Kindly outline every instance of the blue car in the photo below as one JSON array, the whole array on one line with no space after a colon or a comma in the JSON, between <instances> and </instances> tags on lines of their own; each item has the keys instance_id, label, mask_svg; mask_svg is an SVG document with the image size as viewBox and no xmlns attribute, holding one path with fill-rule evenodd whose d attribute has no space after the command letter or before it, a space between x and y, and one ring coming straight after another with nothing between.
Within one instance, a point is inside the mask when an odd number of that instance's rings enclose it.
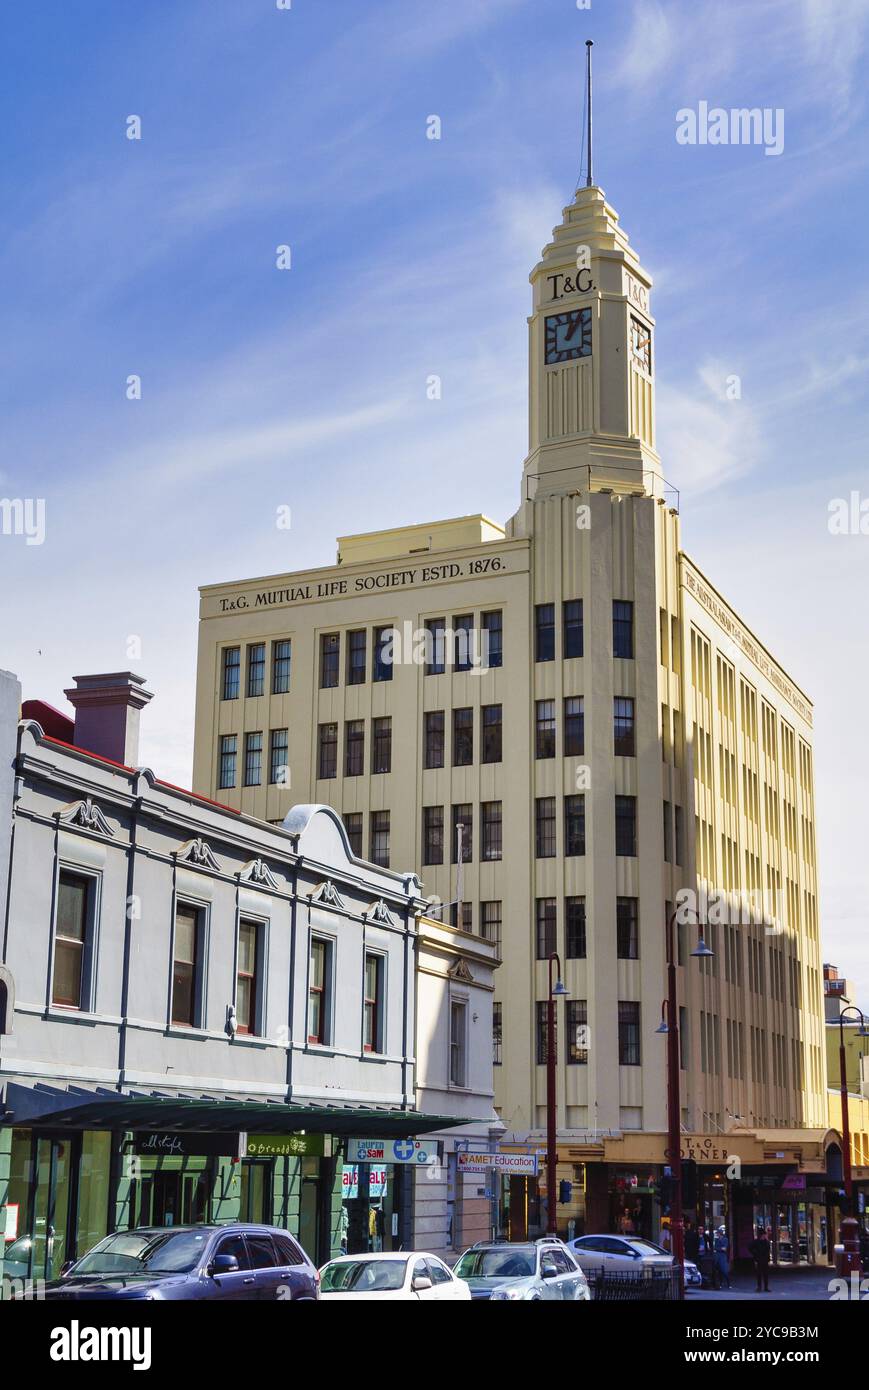
<instances>
[{"instance_id":1,"label":"blue car","mask_svg":"<svg viewBox=\"0 0 869 1390\"><path fill-rule=\"evenodd\" d=\"M285 1230L250 1224L229 1224L217 1226L151 1227L116 1232L106 1237L67 1269L60 1279L47 1283L44 1295L47 1300L149 1300L316 1301L319 1297L319 1273L295 1239Z\"/></svg>"}]
</instances>

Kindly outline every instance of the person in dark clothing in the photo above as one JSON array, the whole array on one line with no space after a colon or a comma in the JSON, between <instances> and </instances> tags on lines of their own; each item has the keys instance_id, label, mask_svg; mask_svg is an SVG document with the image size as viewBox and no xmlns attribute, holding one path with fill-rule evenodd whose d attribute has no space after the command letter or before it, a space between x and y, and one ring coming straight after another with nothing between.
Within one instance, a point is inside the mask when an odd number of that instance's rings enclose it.
<instances>
[{"instance_id":1,"label":"person in dark clothing","mask_svg":"<svg viewBox=\"0 0 869 1390\"><path fill-rule=\"evenodd\" d=\"M686 1224L684 1236L684 1249L685 1257L695 1263L698 1261L700 1241L698 1232L690 1222Z\"/></svg>"},{"instance_id":2,"label":"person in dark clothing","mask_svg":"<svg viewBox=\"0 0 869 1390\"><path fill-rule=\"evenodd\" d=\"M759 1226L755 1239L749 1245L748 1249L754 1264L756 1279L756 1291L762 1291L769 1292L769 1285L770 1243L765 1230Z\"/></svg>"}]
</instances>

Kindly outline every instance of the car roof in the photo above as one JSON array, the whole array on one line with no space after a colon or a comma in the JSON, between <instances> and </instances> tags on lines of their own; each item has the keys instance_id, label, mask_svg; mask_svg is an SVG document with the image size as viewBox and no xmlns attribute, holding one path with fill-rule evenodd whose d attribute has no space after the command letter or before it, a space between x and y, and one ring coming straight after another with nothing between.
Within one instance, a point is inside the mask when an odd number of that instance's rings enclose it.
<instances>
[{"instance_id":1,"label":"car roof","mask_svg":"<svg viewBox=\"0 0 869 1390\"><path fill-rule=\"evenodd\" d=\"M368 1262L377 1260L396 1261L406 1261L412 1258L436 1258L442 1261L441 1257L429 1251L395 1251L367 1252L337 1256L325 1263L330 1264L338 1264L348 1262Z\"/></svg>"}]
</instances>

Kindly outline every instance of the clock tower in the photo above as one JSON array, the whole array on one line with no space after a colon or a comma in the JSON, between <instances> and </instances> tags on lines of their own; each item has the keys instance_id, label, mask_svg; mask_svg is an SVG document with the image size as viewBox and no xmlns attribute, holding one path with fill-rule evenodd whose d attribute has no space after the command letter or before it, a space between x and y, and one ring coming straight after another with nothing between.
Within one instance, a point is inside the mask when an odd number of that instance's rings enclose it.
<instances>
[{"instance_id":1,"label":"clock tower","mask_svg":"<svg viewBox=\"0 0 869 1390\"><path fill-rule=\"evenodd\" d=\"M581 187L532 272L533 308L529 323L529 451L524 467L524 497L528 500L580 491L609 490L654 495L661 490L660 462L655 451L654 390L654 323L650 309L651 281L600 187Z\"/></svg>"}]
</instances>

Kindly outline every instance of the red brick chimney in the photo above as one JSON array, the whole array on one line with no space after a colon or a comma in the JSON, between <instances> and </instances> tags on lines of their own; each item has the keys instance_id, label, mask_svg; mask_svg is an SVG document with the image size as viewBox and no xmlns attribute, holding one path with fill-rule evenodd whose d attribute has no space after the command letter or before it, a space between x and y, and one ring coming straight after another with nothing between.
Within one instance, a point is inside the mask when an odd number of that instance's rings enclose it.
<instances>
[{"instance_id":1,"label":"red brick chimney","mask_svg":"<svg viewBox=\"0 0 869 1390\"><path fill-rule=\"evenodd\" d=\"M139 725L140 713L153 697L153 693L144 688L144 678L127 671L74 677L75 687L64 691L75 710L74 742L76 746L130 767L139 766Z\"/></svg>"}]
</instances>

